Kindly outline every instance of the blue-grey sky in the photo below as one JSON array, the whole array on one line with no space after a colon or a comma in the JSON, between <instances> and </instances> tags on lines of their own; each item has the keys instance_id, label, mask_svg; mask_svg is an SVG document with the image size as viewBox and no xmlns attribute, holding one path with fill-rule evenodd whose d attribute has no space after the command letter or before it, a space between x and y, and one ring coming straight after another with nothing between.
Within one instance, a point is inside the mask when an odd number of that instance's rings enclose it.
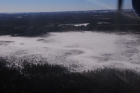
<instances>
[{"instance_id":1,"label":"blue-grey sky","mask_svg":"<svg viewBox=\"0 0 140 93\"><path fill-rule=\"evenodd\" d=\"M92 10L109 9L116 9L117 1L118 0L0 0L0 12L46 12L63 11L71 11ZM131 1L132 0L124 0L124 8L126 9L130 9L132 8Z\"/></svg>"}]
</instances>

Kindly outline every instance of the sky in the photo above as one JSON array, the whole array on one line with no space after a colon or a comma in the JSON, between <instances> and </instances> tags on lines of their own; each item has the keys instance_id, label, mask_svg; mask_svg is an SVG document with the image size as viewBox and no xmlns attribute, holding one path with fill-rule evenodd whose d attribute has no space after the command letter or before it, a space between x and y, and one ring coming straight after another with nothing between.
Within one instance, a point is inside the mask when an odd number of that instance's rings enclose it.
<instances>
[{"instance_id":1,"label":"sky","mask_svg":"<svg viewBox=\"0 0 140 93\"><path fill-rule=\"evenodd\" d=\"M91 10L99 10L112 9L116 9L117 5L117 0L0 0L0 12L48 12L65 11L74 11ZM131 0L124 0L124 8L127 9L132 9Z\"/></svg>"}]
</instances>

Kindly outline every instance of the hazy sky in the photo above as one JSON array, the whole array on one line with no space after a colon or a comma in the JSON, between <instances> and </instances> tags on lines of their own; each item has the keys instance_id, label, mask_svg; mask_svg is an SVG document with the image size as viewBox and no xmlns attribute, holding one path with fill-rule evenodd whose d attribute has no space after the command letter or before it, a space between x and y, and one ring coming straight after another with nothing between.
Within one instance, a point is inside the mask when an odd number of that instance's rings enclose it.
<instances>
[{"instance_id":1,"label":"hazy sky","mask_svg":"<svg viewBox=\"0 0 140 93\"><path fill-rule=\"evenodd\" d=\"M118 0L0 0L0 12L45 12L62 11L69 11L86 10L92 10L109 9L116 9L117 1ZM124 8L129 9L131 9L132 8L131 1L132 0L124 0Z\"/></svg>"}]
</instances>

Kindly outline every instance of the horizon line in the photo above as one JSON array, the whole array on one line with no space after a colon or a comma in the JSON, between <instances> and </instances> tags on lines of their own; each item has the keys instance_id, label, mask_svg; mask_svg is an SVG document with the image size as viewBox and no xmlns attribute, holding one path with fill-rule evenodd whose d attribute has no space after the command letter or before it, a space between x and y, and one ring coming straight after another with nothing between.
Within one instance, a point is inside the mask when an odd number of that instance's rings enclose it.
<instances>
[{"instance_id":1,"label":"horizon line","mask_svg":"<svg viewBox=\"0 0 140 93\"><path fill-rule=\"evenodd\" d=\"M1 13L10 13L8 14L12 13L10 14L17 13L51 13L64 12L76 12L89 11L98 11L102 10L100 11L111 10L118 10L116 9L98 9L100 10L96 9L98 10L75 10L61 11L40 11L32 12L34 11L30 12L0 12ZM134 10L130 8L131 9L121 9L124 10Z\"/></svg>"}]
</instances>

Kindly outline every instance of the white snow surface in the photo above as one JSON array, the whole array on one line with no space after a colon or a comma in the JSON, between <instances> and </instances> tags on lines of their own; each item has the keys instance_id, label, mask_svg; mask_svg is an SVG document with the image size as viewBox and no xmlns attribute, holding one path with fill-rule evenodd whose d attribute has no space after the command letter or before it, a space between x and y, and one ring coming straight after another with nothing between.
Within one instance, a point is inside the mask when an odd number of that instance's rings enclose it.
<instances>
[{"instance_id":1,"label":"white snow surface","mask_svg":"<svg viewBox=\"0 0 140 93\"><path fill-rule=\"evenodd\" d=\"M18 66L22 65L23 60L30 60L28 61L35 64L38 63L45 64L46 62L50 64L53 64L62 65L69 68L70 71L75 71L80 72L90 70L94 70L98 68L102 68L106 67L124 69L132 69L136 71L140 72L140 37L139 35L129 34L122 34L124 35L118 34L103 33L95 32L86 31L82 32L58 32L50 33L41 37L18 37L4 36L0 36L0 57L6 58L7 62L8 61L12 66L13 64Z\"/></svg>"}]
</instances>

